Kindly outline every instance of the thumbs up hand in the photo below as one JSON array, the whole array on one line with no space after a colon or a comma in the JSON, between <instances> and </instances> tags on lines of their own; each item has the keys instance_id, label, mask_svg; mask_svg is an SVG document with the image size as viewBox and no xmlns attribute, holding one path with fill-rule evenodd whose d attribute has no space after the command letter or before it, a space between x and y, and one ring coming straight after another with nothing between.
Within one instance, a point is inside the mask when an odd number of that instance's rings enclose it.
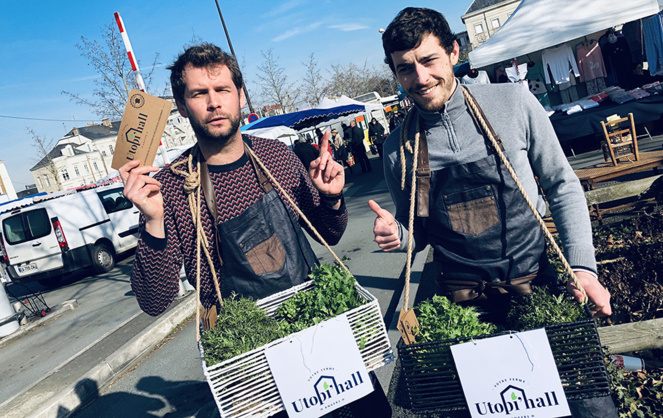
<instances>
[{"instance_id":1,"label":"thumbs up hand","mask_svg":"<svg viewBox=\"0 0 663 418\"><path fill-rule=\"evenodd\" d=\"M368 204L370 208L377 216L375 221L373 230L375 237L375 241L383 251L391 251L399 249L401 244L398 231L398 226L394 217L391 213L386 210L381 208L378 203L369 199Z\"/></svg>"}]
</instances>

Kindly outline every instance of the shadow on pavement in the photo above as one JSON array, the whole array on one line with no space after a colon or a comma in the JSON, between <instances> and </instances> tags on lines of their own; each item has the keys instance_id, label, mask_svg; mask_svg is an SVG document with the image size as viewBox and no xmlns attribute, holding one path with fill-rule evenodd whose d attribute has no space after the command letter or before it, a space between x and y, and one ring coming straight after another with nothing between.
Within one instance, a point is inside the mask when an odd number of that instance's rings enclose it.
<instances>
[{"instance_id":1,"label":"shadow on pavement","mask_svg":"<svg viewBox=\"0 0 663 418\"><path fill-rule=\"evenodd\" d=\"M99 389L95 381L88 379L83 380L76 385L76 392L82 402L95 400L91 406L75 412L69 416L80 418L98 418L108 411L120 411L123 417L127 418L138 417L207 417L218 416L216 405L207 383L199 381L168 381L156 376L150 376L140 379L136 385L136 389L145 394L139 394L124 392L117 392L99 396ZM57 416L66 416L70 411L61 408Z\"/></svg>"}]
</instances>

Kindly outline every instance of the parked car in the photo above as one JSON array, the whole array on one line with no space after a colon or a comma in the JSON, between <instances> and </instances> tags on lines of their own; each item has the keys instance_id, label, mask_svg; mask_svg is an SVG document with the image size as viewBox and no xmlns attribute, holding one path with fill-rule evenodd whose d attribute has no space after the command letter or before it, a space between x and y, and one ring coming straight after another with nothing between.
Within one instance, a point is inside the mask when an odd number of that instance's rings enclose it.
<instances>
[{"instance_id":1,"label":"parked car","mask_svg":"<svg viewBox=\"0 0 663 418\"><path fill-rule=\"evenodd\" d=\"M44 196L30 204L0 214L0 224L1 262L5 264L7 273L13 282L25 282L37 280L44 284L51 284L59 280L63 274L92 266L96 272L108 272L115 266L115 256L137 246L139 212L128 199L124 198L122 185L115 184L54 197Z\"/></svg>"}]
</instances>

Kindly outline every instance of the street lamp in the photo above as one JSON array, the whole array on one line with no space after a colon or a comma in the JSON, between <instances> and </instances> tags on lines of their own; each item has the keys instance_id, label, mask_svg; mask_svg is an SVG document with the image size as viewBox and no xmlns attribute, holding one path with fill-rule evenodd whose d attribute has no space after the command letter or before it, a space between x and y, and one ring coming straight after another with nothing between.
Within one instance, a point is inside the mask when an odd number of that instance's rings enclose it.
<instances>
[{"instance_id":1,"label":"street lamp","mask_svg":"<svg viewBox=\"0 0 663 418\"><path fill-rule=\"evenodd\" d=\"M215 0L216 5L224 30L229 46L231 52L236 61L237 59L229 36L225 22L223 18L221 10L218 1L219 0ZM242 83L243 90L247 101L247 104L251 113L255 113L250 100L248 92L245 85L244 80Z\"/></svg>"}]
</instances>

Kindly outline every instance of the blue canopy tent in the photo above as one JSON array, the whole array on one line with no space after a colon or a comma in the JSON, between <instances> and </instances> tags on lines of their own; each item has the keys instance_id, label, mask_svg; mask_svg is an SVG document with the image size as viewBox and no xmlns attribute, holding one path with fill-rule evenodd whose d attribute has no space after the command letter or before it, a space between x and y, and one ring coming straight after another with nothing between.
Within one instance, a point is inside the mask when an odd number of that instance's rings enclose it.
<instances>
[{"instance_id":1,"label":"blue canopy tent","mask_svg":"<svg viewBox=\"0 0 663 418\"><path fill-rule=\"evenodd\" d=\"M325 109L319 109L315 108L261 119L252 124L249 128L254 129L265 128L275 126L286 126L296 130L300 130L315 126L325 121L348 115L353 113L364 112L366 108L362 105L352 104Z\"/></svg>"}]
</instances>

